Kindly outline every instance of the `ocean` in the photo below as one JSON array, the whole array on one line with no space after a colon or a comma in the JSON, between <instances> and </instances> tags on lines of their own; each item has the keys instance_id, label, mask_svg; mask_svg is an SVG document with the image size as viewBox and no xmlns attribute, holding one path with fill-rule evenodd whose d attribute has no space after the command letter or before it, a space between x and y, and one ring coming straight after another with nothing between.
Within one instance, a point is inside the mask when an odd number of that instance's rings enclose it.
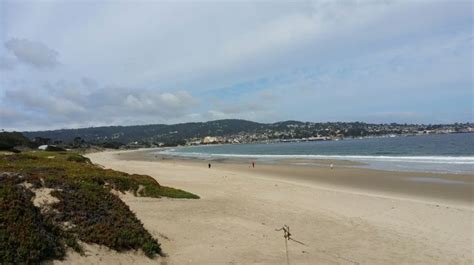
<instances>
[{"instance_id":1,"label":"ocean","mask_svg":"<svg viewBox=\"0 0 474 265\"><path fill-rule=\"evenodd\" d=\"M314 159L349 160L364 163L363 167L387 170L456 173L474 173L474 133L462 133L458 134L445 134L414 136L404 136L375 138L347 139L336 141L301 142L291 143L213 145L170 148L159 151L159 153L168 155L208 159L235 158L248 158L263 162L270 162L280 159Z\"/></svg>"}]
</instances>

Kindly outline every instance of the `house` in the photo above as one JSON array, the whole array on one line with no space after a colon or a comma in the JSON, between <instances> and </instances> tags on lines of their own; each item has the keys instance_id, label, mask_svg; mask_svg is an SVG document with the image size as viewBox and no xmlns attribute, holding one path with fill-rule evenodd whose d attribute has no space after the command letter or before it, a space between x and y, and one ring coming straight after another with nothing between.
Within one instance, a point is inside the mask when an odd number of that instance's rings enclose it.
<instances>
[{"instance_id":1,"label":"house","mask_svg":"<svg viewBox=\"0 0 474 265\"><path fill-rule=\"evenodd\" d=\"M217 137L208 136L204 137L204 138L202 142L204 144L208 144L217 143L218 141Z\"/></svg>"}]
</instances>

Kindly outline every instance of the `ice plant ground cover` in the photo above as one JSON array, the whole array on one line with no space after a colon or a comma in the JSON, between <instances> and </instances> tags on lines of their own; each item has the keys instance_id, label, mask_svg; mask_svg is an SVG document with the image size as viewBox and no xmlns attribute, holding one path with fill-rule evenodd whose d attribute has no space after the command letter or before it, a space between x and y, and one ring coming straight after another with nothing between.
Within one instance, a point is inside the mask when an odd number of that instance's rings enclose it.
<instances>
[{"instance_id":1,"label":"ice plant ground cover","mask_svg":"<svg viewBox=\"0 0 474 265\"><path fill-rule=\"evenodd\" d=\"M182 190L162 186L152 177L144 175L133 175L108 169L104 169L91 163L89 159L73 152L29 152L18 154L0 154L0 263L37 263L49 259L60 259L64 257L68 247L82 254L82 243L93 243L106 246L117 251L141 250L149 257L162 254L159 242L144 228L142 223L122 200L112 191L125 192L132 192L135 196L198 199L198 196ZM49 198L49 202L37 202L36 198L45 193Z\"/></svg>"}]
</instances>

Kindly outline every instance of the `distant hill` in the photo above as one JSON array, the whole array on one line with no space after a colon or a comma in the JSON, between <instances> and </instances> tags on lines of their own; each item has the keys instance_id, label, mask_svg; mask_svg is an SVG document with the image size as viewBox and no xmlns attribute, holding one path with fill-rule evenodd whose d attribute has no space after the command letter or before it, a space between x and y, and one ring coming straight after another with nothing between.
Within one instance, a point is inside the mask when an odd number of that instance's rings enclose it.
<instances>
[{"instance_id":1,"label":"distant hill","mask_svg":"<svg viewBox=\"0 0 474 265\"><path fill-rule=\"evenodd\" d=\"M49 138L55 141L71 142L77 137L89 142L101 142L114 141L123 143L127 143L135 141L149 141L168 142L197 137L204 137L209 135L216 136L222 136L235 134L241 132L254 132L267 126L268 125L249 121L233 119L220 120L205 122L184 123L171 125L158 124L154 125L120 126L97 127L76 129L67 129L43 131L22 132L25 136L31 139L36 137Z\"/></svg>"},{"instance_id":2,"label":"distant hill","mask_svg":"<svg viewBox=\"0 0 474 265\"><path fill-rule=\"evenodd\" d=\"M121 145L136 142L154 145L161 143L167 145L178 145L194 139L201 139L207 136L216 136L229 137L227 140L238 139L240 143L247 142L271 140L300 139L315 137L323 138L358 137L392 134L413 134L465 132L471 132L474 126L469 123L462 124L458 123L453 124L437 125L398 124L394 123L386 124L372 124L360 122L332 122L318 123L295 121L285 121L273 123L259 123L245 120L233 119L227 119L205 122L196 122L167 125L163 124L149 125L123 126L93 127L89 128L23 132L24 135L39 144L51 143L56 144L60 142L68 144L73 147L77 147L87 144L96 144L106 147L117 147Z\"/></svg>"}]
</instances>

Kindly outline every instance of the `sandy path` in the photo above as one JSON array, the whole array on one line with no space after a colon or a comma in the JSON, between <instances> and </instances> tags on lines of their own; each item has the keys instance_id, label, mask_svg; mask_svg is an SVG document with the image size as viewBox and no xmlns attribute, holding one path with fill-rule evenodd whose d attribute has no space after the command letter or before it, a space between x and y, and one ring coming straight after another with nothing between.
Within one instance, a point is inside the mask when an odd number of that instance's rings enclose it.
<instances>
[{"instance_id":1,"label":"sandy path","mask_svg":"<svg viewBox=\"0 0 474 265\"><path fill-rule=\"evenodd\" d=\"M165 264L286 264L284 240L281 233L274 230L284 224L290 225L294 238L308 245L304 246L293 242L288 243L290 264L473 264L473 208L390 196L386 197L368 192L341 190L285 178L274 178L257 172L215 168L210 169L193 164L167 160L158 162L118 160L113 153L96 153L88 155L93 161L106 167L131 173L147 174L156 178L161 184L184 189L202 196L200 200L184 200L139 198L128 195L122 197L150 232L159 239L168 257L155 260L150 260L136 253L117 254L106 250L90 250L87 258L72 254L65 262L70 264L89 263L142 264L151 262Z\"/></svg>"}]
</instances>

